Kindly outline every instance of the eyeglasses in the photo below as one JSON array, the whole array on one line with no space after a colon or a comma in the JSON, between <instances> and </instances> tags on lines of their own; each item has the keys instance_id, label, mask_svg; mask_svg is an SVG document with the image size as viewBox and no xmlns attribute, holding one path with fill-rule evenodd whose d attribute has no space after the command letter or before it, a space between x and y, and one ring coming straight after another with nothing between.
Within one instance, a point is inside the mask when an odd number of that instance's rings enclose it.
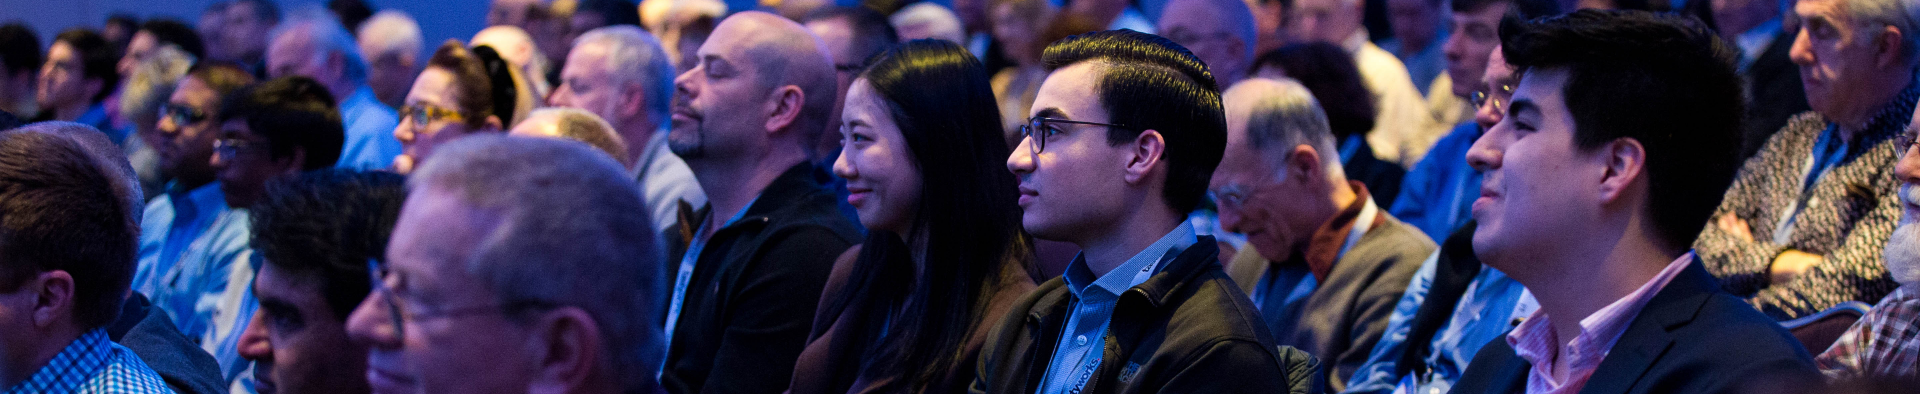
<instances>
[{"instance_id":1,"label":"eyeglasses","mask_svg":"<svg viewBox=\"0 0 1920 394\"><path fill-rule=\"evenodd\" d=\"M178 106L168 103L162 103L158 110L160 118L171 120L175 126L180 126L194 124L204 121L209 118L209 115L198 109L185 106Z\"/></svg>"},{"instance_id":2,"label":"eyeglasses","mask_svg":"<svg viewBox=\"0 0 1920 394\"><path fill-rule=\"evenodd\" d=\"M1501 99L1494 97L1494 95L1485 91L1475 91L1470 96L1470 102L1476 109L1490 103L1496 113L1504 112L1504 104ZM1501 95L1510 97L1515 87L1511 84L1502 84L1497 86L1498 91Z\"/></svg>"},{"instance_id":3,"label":"eyeglasses","mask_svg":"<svg viewBox=\"0 0 1920 394\"><path fill-rule=\"evenodd\" d=\"M369 297L378 295L387 311L387 316L396 337L404 339L404 328L407 322L418 322L439 319L446 319L495 313L506 314L535 309L549 309L558 307L558 304L543 301L527 300L495 304L479 305L451 308L438 308L406 307L412 303L404 301L401 294L392 290L385 282L390 273L378 260L369 258L367 263L372 293Z\"/></svg>"},{"instance_id":4,"label":"eyeglasses","mask_svg":"<svg viewBox=\"0 0 1920 394\"><path fill-rule=\"evenodd\" d=\"M1132 127L1114 124L1056 119L1036 116L1029 119L1027 123L1021 126L1019 130L1022 138L1031 140L1030 149L1031 154L1038 154L1044 151L1047 140L1065 131L1050 125L1057 124L1089 125L1102 126L1127 130L1137 130Z\"/></svg>"},{"instance_id":5,"label":"eyeglasses","mask_svg":"<svg viewBox=\"0 0 1920 394\"><path fill-rule=\"evenodd\" d=\"M415 127L425 127L434 121L445 119L460 122L465 121L465 117L460 112L435 106L423 104L414 104L401 108L400 114L402 118L410 119Z\"/></svg>"},{"instance_id":6,"label":"eyeglasses","mask_svg":"<svg viewBox=\"0 0 1920 394\"><path fill-rule=\"evenodd\" d=\"M251 151L255 144L247 140L235 138L222 138L215 141L214 148L216 154L229 160L244 151Z\"/></svg>"},{"instance_id":7,"label":"eyeglasses","mask_svg":"<svg viewBox=\"0 0 1920 394\"><path fill-rule=\"evenodd\" d=\"M1920 130L1910 125L1901 131L1895 138L1894 142L1897 155L1902 156L1911 150L1916 142L1916 135L1920 134Z\"/></svg>"},{"instance_id":8,"label":"eyeglasses","mask_svg":"<svg viewBox=\"0 0 1920 394\"><path fill-rule=\"evenodd\" d=\"M1242 206L1246 201L1258 192L1258 188L1234 184L1230 184L1222 187L1215 190L1209 191L1209 195L1216 203L1221 208Z\"/></svg>"}]
</instances>

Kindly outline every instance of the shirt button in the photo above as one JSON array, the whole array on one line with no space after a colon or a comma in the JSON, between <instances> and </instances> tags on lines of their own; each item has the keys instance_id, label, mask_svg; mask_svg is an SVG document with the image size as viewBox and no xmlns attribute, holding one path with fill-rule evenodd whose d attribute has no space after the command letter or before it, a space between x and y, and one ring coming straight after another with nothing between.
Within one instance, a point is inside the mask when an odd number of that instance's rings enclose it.
<instances>
[{"instance_id":1,"label":"shirt button","mask_svg":"<svg viewBox=\"0 0 1920 394\"><path fill-rule=\"evenodd\" d=\"M1087 337L1084 335L1079 335L1074 339L1075 346L1085 346L1088 341Z\"/></svg>"}]
</instances>

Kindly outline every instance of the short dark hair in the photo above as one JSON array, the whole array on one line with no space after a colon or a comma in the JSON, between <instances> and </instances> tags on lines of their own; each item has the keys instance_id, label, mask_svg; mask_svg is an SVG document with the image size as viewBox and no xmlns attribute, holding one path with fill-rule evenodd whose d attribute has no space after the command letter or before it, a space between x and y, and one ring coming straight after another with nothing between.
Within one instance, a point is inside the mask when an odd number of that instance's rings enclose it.
<instances>
[{"instance_id":1,"label":"short dark hair","mask_svg":"<svg viewBox=\"0 0 1920 394\"><path fill-rule=\"evenodd\" d=\"M1221 159L1226 143L1226 122L1216 81L1204 64L1187 49L1165 38L1129 30L1110 30L1075 35L1048 45L1041 60L1048 72L1082 62L1095 61L1105 64L1103 74L1095 86L1103 107L1110 115L1110 123L1126 126L1107 128L1108 143L1117 145L1131 141L1145 130L1156 130L1165 138L1168 172L1163 197L1168 206L1183 215L1191 212L1201 201L1214 171Z\"/></svg>"},{"instance_id":2,"label":"short dark hair","mask_svg":"<svg viewBox=\"0 0 1920 394\"><path fill-rule=\"evenodd\" d=\"M38 273L58 270L69 272L73 281L73 313L76 324L87 329L106 325L117 317L135 269L137 231L122 192L116 192L116 177L75 139L47 133L0 132L0 263L0 290L15 291Z\"/></svg>"},{"instance_id":3,"label":"short dark hair","mask_svg":"<svg viewBox=\"0 0 1920 394\"><path fill-rule=\"evenodd\" d=\"M1691 19L1642 11L1581 10L1566 15L1526 22L1503 46L1503 54L1522 76L1534 69L1566 69L1567 77L1562 94L1573 119L1575 144L1581 149L1592 149L1619 139L1634 139L1645 147L1649 192L1648 213L1667 248L1688 249L1722 199L1741 163L1739 154L1744 106L1742 78L1734 71L1734 52L1705 26Z\"/></svg>"},{"instance_id":4,"label":"short dark hair","mask_svg":"<svg viewBox=\"0 0 1920 394\"><path fill-rule=\"evenodd\" d=\"M191 25L175 20L160 18L148 20L140 26L139 31L145 31L155 36L157 42L165 44L173 44L198 59L205 59L205 47L201 38Z\"/></svg>"},{"instance_id":5,"label":"short dark hair","mask_svg":"<svg viewBox=\"0 0 1920 394\"><path fill-rule=\"evenodd\" d=\"M251 132L265 139L272 157L283 158L292 155L297 147L305 151L305 158L302 170L313 170L331 167L338 161L345 140L343 124L335 100L325 87L314 80L303 76L291 76L271 80L236 91L224 100L218 119L222 123L234 120L243 120Z\"/></svg>"},{"instance_id":6,"label":"short dark hair","mask_svg":"<svg viewBox=\"0 0 1920 394\"><path fill-rule=\"evenodd\" d=\"M215 97L221 100L208 110L215 111L209 115L219 118L220 103L224 101L230 94L256 82L253 75L242 66L230 62L203 60L196 62L188 71L185 77L197 80L215 92Z\"/></svg>"},{"instance_id":7,"label":"short dark hair","mask_svg":"<svg viewBox=\"0 0 1920 394\"><path fill-rule=\"evenodd\" d=\"M1268 67L1277 67L1289 77L1299 81L1321 104L1332 132L1337 140L1351 135L1364 135L1375 128L1376 111L1374 98L1351 55L1339 46L1324 41L1285 46L1262 55L1256 61L1253 72Z\"/></svg>"},{"instance_id":8,"label":"short dark hair","mask_svg":"<svg viewBox=\"0 0 1920 394\"><path fill-rule=\"evenodd\" d=\"M837 68L840 64L854 64L865 65L873 57L899 43L898 33L885 15L864 6L849 7L845 6L834 6L818 9L806 16L805 22L810 22L837 19L844 20L852 31L854 54L859 59L834 59Z\"/></svg>"},{"instance_id":9,"label":"short dark hair","mask_svg":"<svg viewBox=\"0 0 1920 394\"><path fill-rule=\"evenodd\" d=\"M641 26L637 6L634 2L625 0L582 0L577 6L574 13L589 12L601 15L606 26L626 25Z\"/></svg>"},{"instance_id":10,"label":"short dark hair","mask_svg":"<svg viewBox=\"0 0 1920 394\"><path fill-rule=\"evenodd\" d=\"M427 68L438 67L453 75L452 103L465 119L468 126L478 126L484 124L486 116L495 114L495 106L493 80L485 63L462 43L454 39L450 39L441 45L427 61ZM509 117L501 117L501 122L511 122Z\"/></svg>"},{"instance_id":11,"label":"short dark hair","mask_svg":"<svg viewBox=\"0 0 1920 394\"><path fill-rule=\"evenodd\" d=\"M329 0L326 7L340 22L347 31L357 34L360 25L372 16L375 10L363 0Z\"/></svg>"},{"instance_id":12,"label":"short dark hair","mask_svg":"<svg viewBox=\"0 0 1920 394\"><path fill-rule=\"evenodd\" d=\"M367 261L383 257L391 233L406 196L405 177L391 172L325 169L306 173L298 177L279 177L267 182L265 196L251 207L252 248L261 254L266 264L309 280L315 280L330 309L343 320L368 294L372 286L367 271Z\"/></svg>"},{"instance_id":13,"label":"short dark hair","mask_svg":"<svg viewBox=\"0 0 1920 394\"><path fill-rule=\"evenodd\" d=\"M115 49L105 38L96 32L82 28L73 28L56 35L55 42L64 42L71 46L80 57L83 65L83 77L103 81L102 88L89 100L95 103L99 102L116 90L119 82L117 63L120 57Z\"/></svg>"},{"instance_id":14,"label":"short dark hair","mask_svg":"<svg viewBox=\"0 0 1920 394\"><path fill-rule=\"evenodd\" d=\"M1508 14L1518 15L1522 20L1557 15L1561 13L1560 4L1554 0L1454 0L1451 4L1451 11L1457 13L1469 13L1478 12L1492 6L1500 6L1505 8Z\"/></svg>"},{"instance_id":15,"label":"short dark hair","mask_svg":"<svg viewBox=\"0 0 1920 394\"><path fill-rule=\"evenodd\" d=\"M7 76L23 72L36 72L41 66L44 61L44 54L41 47L39 36L30 28L17 22L0 25L0 65L4 65L4 70Z\"/></svg>"}]
</instances>

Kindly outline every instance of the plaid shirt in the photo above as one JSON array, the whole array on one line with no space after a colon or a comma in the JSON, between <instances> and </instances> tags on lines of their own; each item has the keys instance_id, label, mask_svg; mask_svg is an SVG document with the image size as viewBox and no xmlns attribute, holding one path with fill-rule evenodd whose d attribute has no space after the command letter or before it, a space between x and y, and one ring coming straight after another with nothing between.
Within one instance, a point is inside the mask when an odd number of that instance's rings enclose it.
<instances>
[{"instance_id":1,"label":"plaid shirt","mask_svg":"<svg viewBox=\"0 0 1920 394\"><path fill-rule=\"evenodd\" d=\"M1878 303L1828 349L1816 358L1817 365L1830 380L1883 376L1914 376L1920 372L1920 312L1920 297L1902 287Z\"/></svg>"},{"instance_id":2,"label":"plaid shirt","mask_svg":"<svg viewBox=\"0 0 1920 394\"><path fill-rule=\"evenodd\" d=\"M165 383L161 377L128 349L109 341L104 329L96 329L81 336L66 347L30 378L6 390L4 394L126 393L175 393Z\"/></svg>"}]
</instances>

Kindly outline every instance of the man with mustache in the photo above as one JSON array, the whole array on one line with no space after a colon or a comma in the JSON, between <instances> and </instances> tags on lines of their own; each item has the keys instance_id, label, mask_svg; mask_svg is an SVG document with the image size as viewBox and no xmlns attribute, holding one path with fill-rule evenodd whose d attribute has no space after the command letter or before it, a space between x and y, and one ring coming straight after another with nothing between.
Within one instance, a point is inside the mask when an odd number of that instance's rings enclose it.
<instances>
[{"instance_id":1,"label":"man with mustache","mask_svg":"<svg viewBox=\"0 0 1920 394\"><path fill-rule=\"evenodd\" d=\"M1836 342L1814 360L1830 380L1841 381L1860 378L1910 377L1920 374L1920 329L1920 284L1920 153L1911 148L1920 128L1920 117L1915 117L1902 133L1895 147L1901 155L1895 169L1895 177L1901 184L1898 196L1903 215L1884 249L1884 264L1899 288L1880 301Z\"/></svg>"},{"instance_id":2,"label":"man with mustache","mask_svg":"<svg viewBox=\"0 0 1920 394\"><path fill-rule=\"evenodd\" d=\"M669 263L673 265L665 334L669 345L661 384L671 393L761 393L782 391L791 380L791 370L804 345L821 292L835 259L860 238L855 223L841 213L833 194L815 178L808 150L826 128L835 100L836 74L821 41L796 22L763 12L742 12L723 20L699 51L697 65L679 76L668 141L671 151L685 160L708 197L708 204L696 211L684 204Z\"/></svg>"}]
</instances>

